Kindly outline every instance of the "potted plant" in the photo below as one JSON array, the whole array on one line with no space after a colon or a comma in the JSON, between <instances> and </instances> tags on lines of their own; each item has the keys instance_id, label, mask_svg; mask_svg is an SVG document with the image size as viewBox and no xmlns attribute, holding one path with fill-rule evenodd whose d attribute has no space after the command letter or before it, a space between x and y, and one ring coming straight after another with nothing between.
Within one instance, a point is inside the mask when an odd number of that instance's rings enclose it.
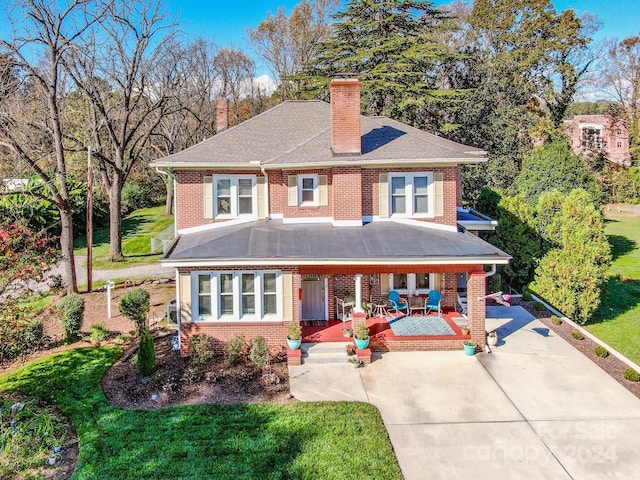
<instances>
[{"instance_id":1,"label":"potted plant","mask_svg":"<svg viewBox=\"0 0 640 480\"><path fill-rule=\"evenodd\" d=\"M464 326L460 328L461 332L462 335L466 336L470 334L470 330L469 327Z\"/></svg>"},{"instance_id":2,"label":"potted plant","mask_svg":"<svg viewBox=\"0 0 640 480\"><path fill-rule=\"evenodd\" d=\"M370 339L369 334L369 329L364 321L356 325L354 334L355 338L355 343L359 349L365 349L368 347Z\"/></svg>"},{"instance_id":3,"label":"potted plant","mask_svg":"<svg viewBox=\"0 0 640 480\"><path fill-rule=\"evenodd\" d=\"M492 331L487 334L487 344L491 346L496 346L498 342L498 338L496 332L494 331Z\"/></svg>"},{"instance_id":4,"label":"potted plant","mask_svg":"<svg viewBox=\"0 0 640 480\"><path fill-rule=\"evenodd\" d=\"M348 363L352 365L355 368L359 368L365 365L364 364L364 363L360 360L354 357L348 359Z\"/></svg>"},{"instance_id":5,"label":"potted plant","mask_svg":"<svg viewBox=\"0 0 640 480\"><path fill-rule=\"evenodd\" d=\"M349 338L353 336L353 332L351 328L346 327L344 328L343 329L343 336Z\"/></svg>"},{"instance_id":6,"label":"potted plant","mask_svg":"<svg viewBox=\"0 0 640 480\"><path fill-rule=\"evenodd\" d=\"M292 350L296 350L300 347L302 340L302 328L299 323L295 323L290 324L288 328L288 334L287 339L288 347Z\"/></svg>"},{"instance_id":7,"label":"potted plant","mask_svg":"<svg viewBox=\"0 0 640 480\"><path fill-rule=\"evenodd\" d=\"M462 342L465 352L466 355L474 355L476 350L477 344L476 342L470 340L466 340Z\"/></svg>"}]
</instances>

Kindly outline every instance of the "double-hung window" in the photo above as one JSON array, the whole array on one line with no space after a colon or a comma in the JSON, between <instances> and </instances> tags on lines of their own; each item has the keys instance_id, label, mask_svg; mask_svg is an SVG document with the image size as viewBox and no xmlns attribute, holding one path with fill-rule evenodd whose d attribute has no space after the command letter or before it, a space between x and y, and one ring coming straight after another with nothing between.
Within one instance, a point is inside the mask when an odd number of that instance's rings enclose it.
<instances>
[{"instance_id":1,"label":"double-hung window","mask_svg":"<svg viewBox=\"0 0 640 480\"><path fill-rule=\"evenodd\" d=\"M311 206L318 205L318 175L313 174L298 175L298 189L299 195L298 204L302 206Z\"/></svg>"},{"instance_id":2,"label":"double-hung window","mask_svg":"<svg viewBox=\"0 0 640 480\"><path fill-rule=\"evenodd\" d=\"M251 175L237 175L233 176L214 176L214 213L216 217L256 216L257 212L257 204L256 177Z\"/></svg>"},{"instance_id":3,"label":"double-hung window","mask_svg":"<svg viewBox=\"0 0 640 480\"><path fill-rule=\"evenodd\" d=\"M282 315L281 306L283 297L281 276L279 272L269 271L237 271L235 272L193 272L193 321L201 321L220 320L225 321L248 320L280 320Z\"/></svg>"},{"instance_id":4,"label":"double-hung window","mask_svg":"<svg viewBox=\"0 0 640 480\"><path fill-rule=\"evenodd\" d=\"M429 172L409 172L405 173L389 173L390 197L390 213L392 216L415 217L430 217L434 215L433 198L433 174Z\"/></svg>"}]
</instances>

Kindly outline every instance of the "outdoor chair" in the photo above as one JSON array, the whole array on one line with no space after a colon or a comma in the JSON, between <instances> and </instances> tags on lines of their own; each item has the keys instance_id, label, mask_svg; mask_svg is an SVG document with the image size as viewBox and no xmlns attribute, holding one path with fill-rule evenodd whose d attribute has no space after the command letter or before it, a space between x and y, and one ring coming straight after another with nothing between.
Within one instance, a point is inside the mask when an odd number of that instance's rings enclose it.
<instances>
[{"instance_id":1,"label":"outdoor chair","mask_svg":"<svg viewBox=\"0 0 640 480\"><path fill-rule=\"evenodd\" d=\"M428 297L425 301L425 314L429 314L432 311L437 311L439 317L442 315L441 304L442 298L442 294L437 290L431 290Z\"/></svg>"},{"instance_id":2,"label":"outdoor chair","mask_svg":"<svg viewBox=\"0 0 640 480\"><path fill-rule=\"evenodd\" d=\"M408 305L405 299L402 299L397 291L390 291L388 297L390 305L389 310L394 310L399 313L403 313L408 314Z\"/></svg>"}]
</instances>

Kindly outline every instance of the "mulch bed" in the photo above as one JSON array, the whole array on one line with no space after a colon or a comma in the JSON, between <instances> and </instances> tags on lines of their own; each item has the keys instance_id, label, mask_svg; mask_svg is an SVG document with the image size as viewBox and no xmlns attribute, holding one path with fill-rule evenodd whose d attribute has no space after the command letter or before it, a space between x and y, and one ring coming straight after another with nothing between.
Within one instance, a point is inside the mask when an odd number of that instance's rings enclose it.
<instances>
[{"instance_id":1,"label":"mulch bed","mask_svg":"<svg viewBox=\"0 0 640 480\"><path fill-rule=\"evenodd\" d=\"M640 399L640 382L634 382L624 379L624 372L629 366L611 354L605 358L600 357L595 354L595 349L598 344L587 337L582 340L578 340L573 337L571 332L575 329L569 324L564 322L560 325L556 325L552 323L550 318L552 314L547 310L536 310L534 301L528 302L516 299L512 304L518 304L526 309L552 331L565 340L602 369L614 379L638 398Z\"/></svg>"},{"instance_id":2,"label":"mulch bed","mask_svg":"<svg viewBox=\"0 0 640 480\"><path fill-rule=\"evenodd\" d=\"M122 407L138 409L154 409L169 406L207 403L290 402L295 401L290 394L286 354L271 355L270 367L260 368L248 359L234 366L227 366L222 355L216 356L203 371L196 371L190 366L189 359L181 356L171 348L173 336L156 340L156 372L148 377L142 377L138 372L134 356L126 361L120 360L113 365L103 377L102 388L107 398L113 403Z\"/></svg>"}]
</instances>

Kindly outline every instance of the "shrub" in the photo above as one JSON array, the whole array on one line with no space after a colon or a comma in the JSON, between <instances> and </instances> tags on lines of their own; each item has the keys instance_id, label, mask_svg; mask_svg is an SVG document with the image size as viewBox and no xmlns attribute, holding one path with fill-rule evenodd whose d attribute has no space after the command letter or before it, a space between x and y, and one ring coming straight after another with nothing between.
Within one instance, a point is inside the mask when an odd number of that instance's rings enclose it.
<instances>
[{"instance_id":1,"label":"shrub","mask_svg":"<svg viewBox=\"0 0 640 480\"><path fill-rule=\"evenodd\" d=\"M0 317L0 363L10 361L37 350L44 344L45 340L43 329L42 320L38 319L34 320L27 320L22 313L9 310L5 310Z\"/></svg>"},{"instance_id":2,"label":"shrub","mask_svg":"<svg viewBox=\"0 0 640 480\"><path fill-rule=\"evenodd\" d=\"M291 340L298 340L302 338L302 328L300 324L294 322L289 325L288 330L288 336L287 338Z\"/></svg>"},{"instance_id":3,"label":"shrub","mask_svg":"<svg viewBox=\"0 0 640 480\"><path fill-rule=\"evenodd\" d=\"M595 350L595 354L599 357L604 358L608 357L609 353L609 352L605 347L601 346L596 346Z\"/></svg>"},{"instance_id":4,"label":"shrub","mask_svg":"<svg viewBox=\"0 0 640 480\"><path fill-rule=\"evenodd\" d=\"M136 327L136 335L140 336L145 332L147 316L150 306L150 294L145 290L141 288L136 288L124 294L120 302L120 312L135 323Z\"/></svg>"},{"instance_id":5,"label":"shrub","mask_svg":"<svg viewBox=\"0 0 640 480\"><path fill-rule=\"evenodd\" d=\"M62 275L58 274L50 277L49 282L49 286L52 291L56 293L57 293L62 291L64 287L64 283Z\"/></svg>"},{"instance_id":6,"label":"shrub","mask_svg":"<svg viewBox=\"0 0 640 480\"><path fill-rule=\"evenodd\" d=\"M582 340L585 338L583 334L580 331L576 330L572 330L571 334L574 339L578 340Z\"/></svg>"},{"instance_id":7,"label":"shrub","mask_svg":"<svg viewBox=\"0 0 640 480\"><path fill-rule=\"evenodd\" d=\"M215 356L215 346L213 338L205 334L198 334L190 338L189 345L191 354L190 357L190 361L195 368L202 368Z\"/></svg>"},{"instance_id":8,"label":"shrub","mask_svg":"<svg viewBox=\"0 0 640 480\"><path fill-rule=\"evenodd\" d=\"M543 311L546 309L545 305L541 302L536 301L534 305L534 309L539 312Z\"/></svg>"},{"instance_id":9,"label":"shrub","mask_svg":"<svg viewBox=\"0 0 640 480\"><path fill-rule=\"evenodd\" d=\"M553 324L556 325L562 325L563 321L561 318L556 315L552 315L550 319Z\"/></svg>"},{"instance_id":10,"label":"shrub","mask_svg":"<svg viewBox=\"0 0 640 480\"><path fill-rule=\"evenodd\" d=\"M148 329L145 329L140 340L140 342L137 359L137 364L139 372L142 376L149 376L156 370L156 354L154 341L152 336Z\"/></svg>"},{"instance_id":11,"label":"shrub","mask_svg":"<svg viewBox=\"0 0 640 480\"><path fill-rule=\"evenodd\" d=\"M522 294L522 300L525 301L530 301L532 300L532 296L531 292L527 289L525 289Z\"/></svg>"},{"instance_id":12,"label":"shrub","mask_svg":"<svg viewBox=\"0 0 640 480\"><path fill-rule=\"evenodd\" d=\"M239 335L234 337L227 342L225 346L224 351L225 360L228 365L234 365L238 363L242 360L244 353L245 343L245 339L243 335Z\"/></svg>"},{"instance_id":13,"label":"shrub","mask_svg":"<svg viewBox=\"0 0 640 480\"><path fill-rule=\"evenodd\" d=\"M73 293L64 297L56 307L56 311L58 319L65 331L65 336L68 341L73 341L80 337L85 305L84 300L78 293Z\"/></svg>"},{"instance_id":14,"label":"shrub","mask_svg":"<svg viewBox=\"0 0 640 480\"><path fill-rule=\"evenodd\" d=\"M269 359L269 347L265 340L262 336L258 336L252 340L252 346L250 351L249 358L257 365L261 367L267 363Z\"/></svg>"},{"instance_id":15,"label":"shrub","mask_svg":"<svg viewBox=\"0 0 640 480\"><path fill-rule=\"evenodd\" d=\"M91 326L91 340L95 342L100 342L106 340L109 336L110 331L105 323L101 322Z\"/></svg>"},{"instance_id":16,"label":"shrub","mask_svg":"<svg viewBox=\"0 0 640 480\"><path fill-rule=\"evenodd\" d=\"M631 368L627 368L624 373L624 378L628 380L633 382L637 382L640 381L640 374L636 370Z\"/></svg>"}]
</instances>

